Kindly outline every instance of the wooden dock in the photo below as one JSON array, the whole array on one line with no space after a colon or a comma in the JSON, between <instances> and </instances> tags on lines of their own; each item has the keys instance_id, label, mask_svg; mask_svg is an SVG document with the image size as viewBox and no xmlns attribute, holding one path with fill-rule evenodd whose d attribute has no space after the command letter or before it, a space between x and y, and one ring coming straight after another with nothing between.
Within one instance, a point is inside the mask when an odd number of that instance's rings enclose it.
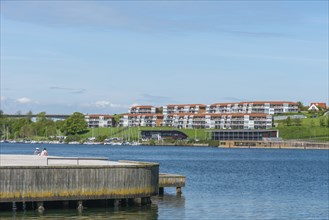
<instances>
[{"instance_id":1,"label":"wooden dock","mask_svg":"<svg viewBox=\"0 0 329 220\"><path fill-rule=\"evenodd\" d=\"M0 155L0 203L2 207L4 203L11 203L14 210L17 206L16 203L20 203L21 207L26 207L28 203L36 204L38 210L42 211L45 207L44 203L54 201L75 201L76 206L81 209L83 206L83 201L94 200L111 200L116 205L123 203L129 203L133 201L138 201L142 204L150 203L151 196L158 195L159 183L159 163L119 161L119 162L110 161L106 158L82 158L48 157L24 155Z\"/></svg>"}]
</instances>

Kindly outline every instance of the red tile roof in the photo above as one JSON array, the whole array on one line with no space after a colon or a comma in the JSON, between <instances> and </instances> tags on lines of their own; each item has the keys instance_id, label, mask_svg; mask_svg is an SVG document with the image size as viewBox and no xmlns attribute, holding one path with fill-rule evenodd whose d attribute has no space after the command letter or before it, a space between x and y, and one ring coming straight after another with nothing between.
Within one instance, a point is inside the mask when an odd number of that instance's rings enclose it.
<instances>
[{"instance_id":1,"label":"red tile roof","mask_svg":"<svg viewBox=\"0 0 329 220\"><path fill-rule=\"evenodd\" d=\"M311 105L310 106L314 105L318 107L321 107L322 109L326 109L327 107L326 103L319 103L313 102L309 104Z\"/></svg>"},{"instance_id":2,"label":"red tile roof","mask_svg":"<svg viewBox=\"0 0 329 220\"><path fill-rule=\"evenodd\" d=\"M154 106L150 106L146 105L145 106L141 105L139 106L133 106L129 107L132 109L135 108L154 108Z\"/></svg>"}]
</instances>

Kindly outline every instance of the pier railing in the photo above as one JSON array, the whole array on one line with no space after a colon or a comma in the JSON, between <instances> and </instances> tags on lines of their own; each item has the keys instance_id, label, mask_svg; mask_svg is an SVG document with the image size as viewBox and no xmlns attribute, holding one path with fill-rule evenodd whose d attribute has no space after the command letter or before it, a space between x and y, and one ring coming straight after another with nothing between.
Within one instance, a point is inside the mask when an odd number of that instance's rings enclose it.
<instances>
[{"instance_id":1,"label":"pier railing","mask_svg":"<svg viewBox=\"0 0 329 220\"><path fill-rule=\"evenodd\" d=\"M49 161L54 160L60 160L64 161L62 160L71 161L76 161L76 165L80 165L80 161L96 161L94 160L108 161L108 158L104 157L47 157L47 166L49 165Z\"/></svg>"}]
</instances>

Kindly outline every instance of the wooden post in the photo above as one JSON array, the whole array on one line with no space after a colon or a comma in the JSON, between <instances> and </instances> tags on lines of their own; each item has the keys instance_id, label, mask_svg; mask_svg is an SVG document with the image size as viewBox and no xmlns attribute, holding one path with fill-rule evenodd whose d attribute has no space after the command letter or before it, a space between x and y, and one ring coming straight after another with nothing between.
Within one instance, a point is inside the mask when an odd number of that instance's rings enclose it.
<instances>
[{"instance_id":1,"label":"wooden post","mask_svg":"<svg viewBox=\"0 0 329 220\"><path fill-rule=\"evenodd\" d=\"M83 201L81 200L80 199L77 203L77 208L79 212L82 212L83 208L84 209L83 205Z\"/></svg>"},{"instance_id":2,"label":"wooden post","mask_svg":"<svg viewBox=\"0 0 329 220\"><path fill-rule=\"evenodd\" d=\"M181 187L176 187L176 194L182 194L182 192Z\"/></svg>"},{"instance_id":3,"label":"wooden post","mask_svg":"<svg viewBox=\"0 0 329 220\"><path fill-rule=\"evenodd\" d=\"M23 211L26 211L26 202L22 202L22 207Z\"/></svg>"},{"instance_id":4,"label":"wooden post","mask_svg":"<svg viewBox=\"0 0 329 220\"><path fill-rule=\"evenodd\" d=\"M115 199L114 202L114 207L119 207L120 205L120 200L119 199Z\"/></svg>"},{"instance_id":5,"label":"wooden post","mask_svg":"<svg viewBox=\"0 0 329 220\"><path fill-rule=\"evenodd\" d=\"M16 202L14 200L12 203L12 210L15 211L17 210Z\"/></svg>"},{"instance_id":6,"label":"wooden post","mask_svg":"<svg viewBox=\"0 0 329 220\"><path fill-rule=\"evenodd\" d=\"M37 205L38 208L38 212L43 213L45 209L44 206L43 202L38 202Z\"/></svg>"}]
</instances>

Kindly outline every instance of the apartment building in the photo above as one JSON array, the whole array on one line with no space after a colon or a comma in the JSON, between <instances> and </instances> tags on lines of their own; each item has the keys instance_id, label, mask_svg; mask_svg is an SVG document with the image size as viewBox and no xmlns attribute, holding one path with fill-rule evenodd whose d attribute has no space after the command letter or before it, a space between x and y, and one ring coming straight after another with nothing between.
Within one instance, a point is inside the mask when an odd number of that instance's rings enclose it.
<instances>
[{"instance_id":1,"label":"apartment building","mask_svg":"<svg viewBox=\"0 0 329 220\"><path fill-rule=\"evenodd\" d=\"M177 128L200 128L223 129L267 129L273 127L272 116L267 114L254 114L235 113L225 114L227 113L219 114L193 114L179 113L177 114L173 114L163 115L163 119L162 126L169 126Z\"/></svg>"},{"instance_id":2,"label":"apartment building","mask_svg":"<svg viewBox=\"0 0 329 220\"><path fill-rule=\"evenodd\" d=\"M160 126L163 120L163 115L161 114L124 114L120 120L119 125L123 127L134 127L138 126L143 127L155 127Z\"/></svg>"},{"instance_id":3,"label":"apartment building","mask_svg":"<svg viewBox=\"0 0 329 220\"><path fill-rule=\"evenodd\" d=\"M92 114L88 114L86 115L85 116L85 120L87 123L89 128L106 127L112 127L114 121L113 116L109 115Z\"/></svg>"},{"instance_id":4,"label":"apartment building","mask_svg":"<svg viewBox=\"0 0 329 220\"><path fill-rule=\"evenodd\" d=\"M207 122L208 128L219 129L265 129L272 128L273 125L272 116L268 114L254 113L249 114L239 113L236 113L232 114L209 114L207 119L208 123Z\"/></svg>"},{"instance_id":5,"label":"apartment building","mask_svg":"<svg viewBox=\"0 0 329 220\"><path fill-rule=\"evenodd\" d=\"M155 114L156 112L156 107L152 106L132 106L131 108L130 106L128 113L131 114Z\"/></svg>"},{"instance_id":6,"label":"apartment building","mask_svg":"<svg viewBox=\"0 0 329 220\"><path fill-rule=\"evenodd\" d=\"M165 115L170 114L187 113L198 114L205 113L206 111L206 105L202 104L181 104L177 105L169 105L163 106L163 114Z\"/></svg>"},{"instance_id":7,"label":"apartment building","mask_svg":"<svg viewBox=\"0 0 329 220\"><path fill-rule=\"evenodd\" d=\"M207 105L206 108L206 113L246 113L250 114L252 113L275 114L296 112L298 112L298 104L295 102L276 101L266 102L261 101L259 102L249 102L227 103L216 103L211 105Z\"/></svg>"}]
</instances>

